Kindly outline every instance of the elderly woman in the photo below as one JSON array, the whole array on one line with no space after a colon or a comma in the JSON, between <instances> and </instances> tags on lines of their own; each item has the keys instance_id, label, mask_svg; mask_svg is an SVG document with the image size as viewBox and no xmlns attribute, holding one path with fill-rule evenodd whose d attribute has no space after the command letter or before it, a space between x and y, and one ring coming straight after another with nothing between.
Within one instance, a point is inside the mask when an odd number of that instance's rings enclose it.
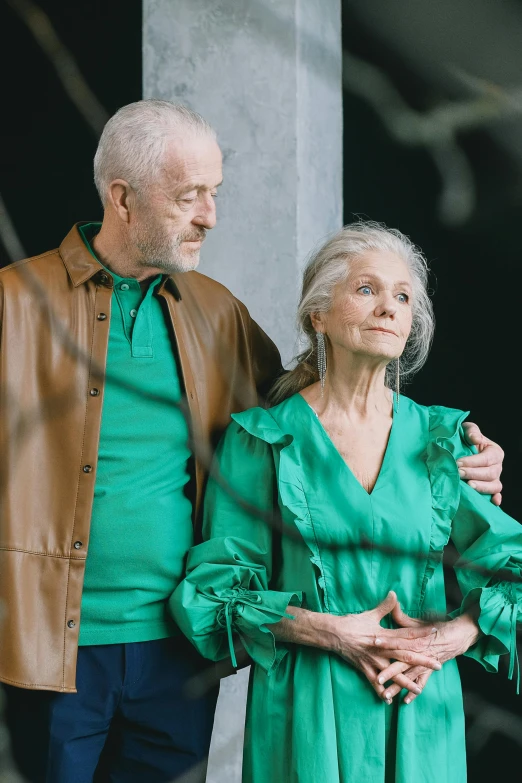
<instances>
[{"instance_id":1,"label":"elderly woman","mask_svg":"<svg viewBox=\"0 0 522 783\"><path fill-rule=\"evenodd\" d=\"M253 659L248 705L244 761L244 781L286 783L464 783L466 775L462 694L455 657L464 653L496 672L500 655L507 654L512 676L516 660L516 623L521 611L522 527L460 479L456 459L472 453L461 428L467 413L438 406L424 407L399 394L399 381L421 367L427 356L433 329L432 309L426 290L427 266L420 252L399 232L371 223L358 223L339 232L315 255L305 272L298 319L311 344L274 389L275 407L236 414L218 450L216 471L206 494L205 542L190 551L186 578L173 595L172 605L177 622L204 656L219 661L240 645ZM460 555L455 570L463 593L462 607L447 618L442 557L450 538Z\"/></svg>"}]
</instances>

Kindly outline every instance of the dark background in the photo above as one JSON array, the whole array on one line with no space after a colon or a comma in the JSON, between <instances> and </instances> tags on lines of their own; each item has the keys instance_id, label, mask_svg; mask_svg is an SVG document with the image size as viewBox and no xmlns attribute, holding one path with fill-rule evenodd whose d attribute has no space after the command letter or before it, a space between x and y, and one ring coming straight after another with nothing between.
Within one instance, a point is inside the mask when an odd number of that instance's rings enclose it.
<instances>
[{"instance_id":1,"label":"dark background","mask_svg":"<svg viewBox=\"0 0 522 783\"><path fill-rule=\"evenodd\" d=\"M345 222L358 215L400 228L422 247L431 264L437 329L434 347L426 366L405 392L421 403L446 405L471 410L471 419L506 450L503 509L520 519L522 483L517 473L522 443L515 369L520 356L521 284L519 216L522 208L522 189L511 159L486 130L468 132L458 140L471 162L477 186L477 206L468 220L451 228L438 218L439 174L426 150L407 147L394 141L369 103L345 90L344 101L345 133ZM49 60L7 0L0 3L2 96L3 116L0 126L0 191L28 256L56 247L75 221L101 219L101 209L92 180L92 160L98 139L67 96ZM42 5L60 38L73 55L86 80L108 113L141 97L141 3L131 0L45 0ZM349 10L345 9L342 46L387 73L409 105L420 111L447 97L422 79ZM476 662L462 661L461 671L467 696L469 727L474 726L476 696L483 700L485 712L491 704L521 715L520 698L515 696L515 683L507 681L505 668L500 676L487 675ZM520 769L520 747L500 729L486 733L469 747L470 781L486 781L510 765ZM0 266L9 262L7 250L0 245Z\"/></svg>"}]
</instances>

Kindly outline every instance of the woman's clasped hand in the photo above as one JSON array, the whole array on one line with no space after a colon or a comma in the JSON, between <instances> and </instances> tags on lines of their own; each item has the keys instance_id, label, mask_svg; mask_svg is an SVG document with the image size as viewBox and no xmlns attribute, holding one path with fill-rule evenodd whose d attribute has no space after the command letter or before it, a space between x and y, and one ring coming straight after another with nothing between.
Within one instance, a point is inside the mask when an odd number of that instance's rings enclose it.
<instances>
[{"instance_id":1,"label":"woman's clasped hand","mask_svg":"<svg viewBox=\"0 0 522 783\"><path fill-rule=\"evenodd\" d=\"M464 652L478 639L477 623L467 614L454 620L430 623L411 618L401 610L395 593L391 590L385 599L374 609L356 614L332 617L333 623L332 631L337 642L333 650L364 674L378 695L390 704L395 696L404 688L408 691L404 699L406 705L419 695L433 671L440 670L444 662ZM379 623L389 614L399 629L386 629Z\"/></svg>"}]
</instances>

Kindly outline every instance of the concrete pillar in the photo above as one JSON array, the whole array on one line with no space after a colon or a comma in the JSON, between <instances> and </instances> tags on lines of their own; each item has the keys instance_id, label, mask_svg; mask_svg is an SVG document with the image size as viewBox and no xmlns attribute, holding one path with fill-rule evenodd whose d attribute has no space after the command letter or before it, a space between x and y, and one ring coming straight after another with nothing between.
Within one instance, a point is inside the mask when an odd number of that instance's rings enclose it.
<instances>
[{"instance_id":1,"label":"concrete pillar","mask_svg":"<svg viewBox=\"0 0 522 783\"><path fill-rule=\"evenodd\" d=\"M342 120L340 0L160 0L144 0L144 96L182 101L204 115L216 128L224 154L225 181L218 200L218 227L211 232L203 249L201 270L229 287L246 305L279 346L286 361L293 356L295 346L294 315L300 268L311 247L342 224Z\"/></svg>"},{"instance_id":2,"label":"concrete pillar","mask_svg":"<svg viewBox=\"0 0 522 783\"><path fill-rule=\"evenodd\" d=\"M251 313L279 346L285 363L296 353L295 314L301 266L314 246L342 224L342 138L341 17L340 0L144 0L143 59L144 96L182 101L199 112L215 126L224 155L224 184L218 199L218 224L205 242L200 270L225 284L247 305ZM239 753L246 675L240 674L223 682L213 744L214 760L220 748L228 747L226 766L212 762L208 780L215 783L239 781Z\"/></svg>"}]
</instances>

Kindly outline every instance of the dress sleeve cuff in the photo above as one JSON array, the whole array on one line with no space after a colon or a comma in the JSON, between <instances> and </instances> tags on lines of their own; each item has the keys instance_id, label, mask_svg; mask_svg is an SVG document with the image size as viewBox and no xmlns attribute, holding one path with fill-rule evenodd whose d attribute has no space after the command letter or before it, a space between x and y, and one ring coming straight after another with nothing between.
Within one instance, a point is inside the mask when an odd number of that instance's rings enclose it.
<instances>
[{"instance_id":1,"label":"dress sleeve cuff","mask_svg":"<svg viewBox=\"0 0 522 783\"><path fill-rule=\"evenodd\" d=\"M301 606L303 594L272 591L253 591L243 588L235 588L222 593L220 597L223 602L217 616L217 624L227 631L230 654L233 666L237 668L237 663L234 645L234 631L238 634L242 644L249 656L269 674L274 670L287 652L287 647L277 644L274 635L266 626L277 622L282 618L294 619L293 615L286 613L287 606Z\"/></svg>"},{"instance_id":2,"label":"dress sleeve cuff","mask_svg":"<svg viewBox=\"0 0 522 783\"><path fill-rule=\"evenodd\" d=\"M473 658L483 665L490 672L498 672L499 656L509 653L509 678L513 679L516 668L517 678L517 694L520 689L520 670L516 641L518 607L516 589L510 582L504 582L490 587L475 588L467 594L460 609L452 613L452 617L459 616L472 607L479 607L477 621L483 636L464 654L468 657Z\"/></svg>"}]
</instances>

